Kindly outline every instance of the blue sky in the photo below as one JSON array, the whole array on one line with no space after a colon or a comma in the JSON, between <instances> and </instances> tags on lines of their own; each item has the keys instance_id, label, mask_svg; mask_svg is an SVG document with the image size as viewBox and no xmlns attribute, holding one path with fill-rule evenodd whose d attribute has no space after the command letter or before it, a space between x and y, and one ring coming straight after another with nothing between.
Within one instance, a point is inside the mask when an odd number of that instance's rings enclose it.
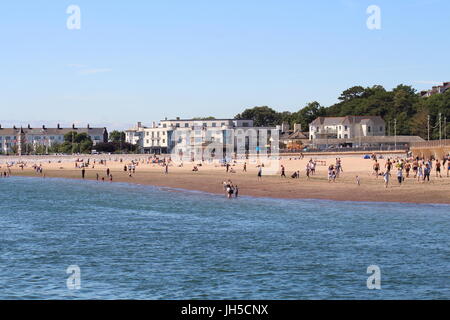
<instances>
[{"instance_id":1,"label":"blue sky","mask_svg":"<svg viewBox=\"0 0 450 320\"><path fill-rule=\"evenodd\" d=\"M354 85L372 86L379 83L389 89L401 83L412 85L419 90L431 87L434 82L450 81L448 30L450 26L450 2L446 0L337 0L319 1L287 0L167 1L41 0L37 1L5 0L0 6L0 125L23 124L87 123L124 129L138 121L148 123L165 118L202 116L231 117L248 107L267 104L277 110L296 111L315 99L325 106L333 104L342 91ZM369 30L366 25L368 5L378 5L381 10L381 30ZM81 8L81 30L68 30L66 8L73 4Z\"/></svg>"}]
</instances>

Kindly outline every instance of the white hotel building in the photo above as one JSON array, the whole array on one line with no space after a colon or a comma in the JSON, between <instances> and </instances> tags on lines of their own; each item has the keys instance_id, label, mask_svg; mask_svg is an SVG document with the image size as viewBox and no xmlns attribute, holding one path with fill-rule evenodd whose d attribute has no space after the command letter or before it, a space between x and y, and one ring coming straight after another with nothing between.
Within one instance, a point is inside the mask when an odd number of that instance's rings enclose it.
<instances>
[{"instance_id":1,"label":"white hotel building","mask_svg":"<svg viewBox=\"0 0 450 320\"><path fill-rule=\"evenodd\" d=\"M177 145L192 146L201 144L204 148L213 143L224 146L228 144L233 144L234 146L238 144L243 145L248 149L250 144L247 138L242 138L242 136L248 134L252 128L252 134L257 135L260 131L264 130L270 134L279 134L280 127L260 128L253 127L253 120L221 119L209 119L205 120L189 119L182 119L178 118L170 120L166 119L160 121L157 125L154 121L151 127L146 127L140 122L133 128L126 131L126 142L140 146L141 152L146 153L166 154L174 152L182 152L182 150L173 150ZM232 130L234 141L230 141L230 130ZM240 137L234 135L241 135L241 139Z\"/></svg>"}]
</instances>

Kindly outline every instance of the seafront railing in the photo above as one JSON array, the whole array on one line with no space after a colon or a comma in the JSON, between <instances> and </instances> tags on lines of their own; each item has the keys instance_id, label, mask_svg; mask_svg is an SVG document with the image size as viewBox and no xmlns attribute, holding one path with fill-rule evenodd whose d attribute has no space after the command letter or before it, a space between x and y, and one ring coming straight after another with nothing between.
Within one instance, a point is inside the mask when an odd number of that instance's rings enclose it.
<instances>
[{"instance_id":1,"label":"seafront railing","mask_svg":"<svg viewBox=\"0 0 450 320\"><path fill-rule=\"evenodd\" d=\"M411 148L430 148L439 147L450 146L450 139L445 139L441 140L436 140L421 142L416 142L411 144Z\"/></svg>"}]
</instances>

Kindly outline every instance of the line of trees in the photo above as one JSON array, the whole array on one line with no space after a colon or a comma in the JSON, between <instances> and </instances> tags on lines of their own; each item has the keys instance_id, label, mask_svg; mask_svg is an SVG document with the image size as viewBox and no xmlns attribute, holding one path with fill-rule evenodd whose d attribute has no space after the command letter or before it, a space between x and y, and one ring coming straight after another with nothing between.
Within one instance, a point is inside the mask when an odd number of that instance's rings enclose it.
<instances>
[{"instance_id":1,"label":"line of trees","mask_svg":"<svg viewBox=\"0 0 450 320\"><path fill-rule=\"evenodd\" d=\"M125 132L115 130L110 133L109 137L109 141L105 143L99 143L95 145L95 149L97 152L116 153L134 153L138 152L138 146L133 145L125 141Z\"/></svg>"},{"instance_id":2,"label":"line of trees","mask_svg":"<svg viewBox=\"0 0 450 320\"><path fill-rule=\"evenodd\" d=\"M63 153L67 154L76 153L90 153L92 149L93 143L91 138L88 134L84 133L78 133L74 131L70 131L64 135L64 142L60 143L50 143L38 144L26 143L22 152L32 154L40 154Z\"/></svg>"},{"instance_id":3,"label":"line of trees","mask_svg":"<svg viewBox=\"0 0 450 320\"><path fill-rule=\"evenodd\" d=\"M450 133L450 90L442 94L437 94L427 98L422 98L412 86L400 85L391 90L386 90L383 86L377 85L370 87L355 86L344 91L339 97L339 102L328 107L324 107L316 101L310 103L296 112L283 111L278 112L267 106L262 106L250 108L235 116L236 119L253 119L255 126L272 126L279 125L283 122L288 122L292 127L295 122L301 124L302 130L307 131L309 127L309 123L319 116L338 116L361 115L381 116L386 121L388 134L394 135L394 120L397 120L397 135L417 135L425 139L428 135L428 117L430 122L430 139L439 139L439 114L441 114L441 137L444 138L445 132Z\"/></svg>"},{"instance_id":4,"label":"line of trees","mask_svg":"<svg viewBox=\"0 0 450 320\"><path fill-rule=\"evenodd\" d=\"M125 142L125 133L121 131L111 131L109 137L109 141L105 143L98 143L94 146L92 139L87 133L79 133L72 131L64 135L64 139L62 143L57 143L45 142L42 144L24 143L22 154L39 154L37 155L58 153L69 154L75 153L88 154L94 150L98 152L111 153L136 153L139 149L135 146L129 143ZM10 153L17 153L17 146L14 146Z\"/></svg>"}]
</instances>

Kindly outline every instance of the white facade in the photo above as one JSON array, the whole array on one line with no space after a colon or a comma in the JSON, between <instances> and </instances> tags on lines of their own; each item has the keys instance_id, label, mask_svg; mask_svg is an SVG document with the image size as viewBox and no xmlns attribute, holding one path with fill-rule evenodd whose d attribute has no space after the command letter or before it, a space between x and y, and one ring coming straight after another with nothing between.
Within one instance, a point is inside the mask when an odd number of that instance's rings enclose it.
<instances>
[{"instance_id":1,"label":"white facade","mask_svg":"<svg viewBox=\"0 0 450 320\"><path fill-rule=\"evenodd\" d=\"M309 136L310 140L319 139L352 139L360 137L375 136L385 136L385 132L386 128L384 120L377 116L348 116L346 117L319 117L310 124L309 129Z\"/></svg>"},{"instance_id":2,"label":"white facade","mask_svg":"<svg viewBox=\"0 0 450 320\"><path fill-rule=\"evenodd\" d=\"M198 120L196 119L177 119L170 120L162 120L157 124L154 122L151 127L145 127L139 122L136 127L126 131L126 142L137 145L145 152L155 153L169 153L177 144L192 145L207 141L207 143L226 143L226 130L237 130L239 129L244 130L253 128L253 120L219 119Z\"/></svg>"},{"instance_id":3,"label":"white facade","mask_svg":"<svg viewBox=\"0 0 450 320\"><path fill-rule=\"evenodd\" d=\"M90 137L93 142L93 145L107 141L107 136L108 136L106 128L92 128L88 126L87 128L75 128L75 125L71 128L62 128L58 126L57 128L47 128L43 126L40 128L32 128L29 126L26 128L19 128L15 127L11 128L2 128L0 125L0 152L5 153L11 152L13 148L18 147L19 144L26 145L26 147L31 146L31 148L38 146L47 146L49 147L55 144L62 144L64 141L64 136L69 132L85 133Z\"/></svg>"}]
</instances>

